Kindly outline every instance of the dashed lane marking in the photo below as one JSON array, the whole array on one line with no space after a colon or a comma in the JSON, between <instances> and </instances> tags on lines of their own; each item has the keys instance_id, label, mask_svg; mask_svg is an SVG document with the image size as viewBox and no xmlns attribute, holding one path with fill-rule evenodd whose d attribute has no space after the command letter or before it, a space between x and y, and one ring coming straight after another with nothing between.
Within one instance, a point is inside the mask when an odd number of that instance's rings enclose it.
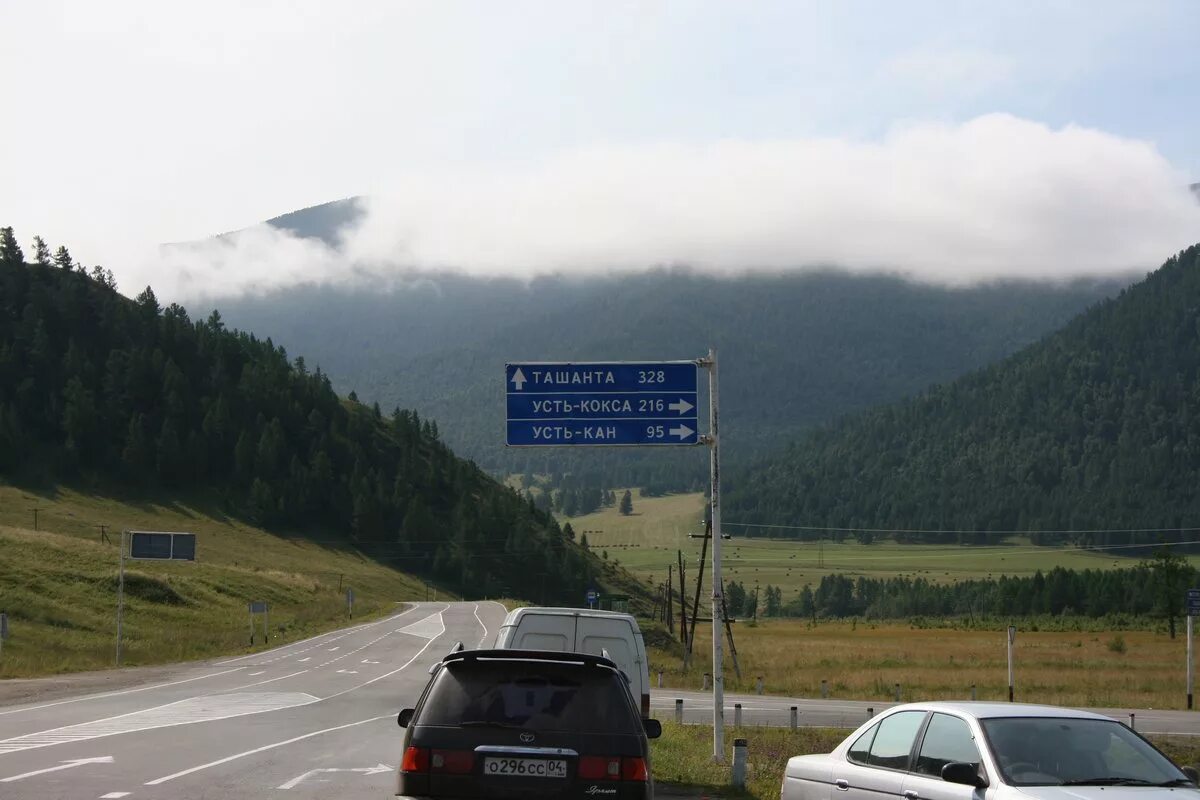
<instances>
[{"instance_id":1,"label":"dashed lane marking","mask_svg":"<svg viewBox=\"0 0 1200 800\"><path fill-rule=\"evenodd\" d=\"M130 792L111 792L101 796L99 800L118 800L131 794Z\"/></svg>"}]
</instances>

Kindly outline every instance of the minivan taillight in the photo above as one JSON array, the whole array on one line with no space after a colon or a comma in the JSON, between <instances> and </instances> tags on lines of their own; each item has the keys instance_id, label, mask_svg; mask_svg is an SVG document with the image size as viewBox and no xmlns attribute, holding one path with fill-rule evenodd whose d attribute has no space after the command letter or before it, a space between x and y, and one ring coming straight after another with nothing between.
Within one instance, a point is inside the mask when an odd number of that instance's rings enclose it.
<instances>
[{"instance_id":1,"label":"minivan taillight","mask_svg":"<svg viewBox=\"0 0 1200 800\"><path fill-rule=\"evenodd\" d=\"M648 771L646 763L644 759L640 757L628 757L622 759L622 777L623 781L644 782L648 781Z\"/></svg>"},{"instance_id":2,"label":"minivan taillight","mask_svg":"<svg viewBox=\"0 0 1200 800\"><path fill-rule=\"evenodd\" d=\"M580 758L578 769L578 777L585 780L594 780L644 782L648 780L648 771L645 759L638 757L607 757L585 756Z\"/></svg>"},{"instance_id":3,"label":"minivan taillight","mask_svg":"<svg viewBox=\"0 0 1200 800\"><path fill-rule=\"evenodd\" d=\"M582 756L579 761L578 772L579 777L586 780L619 780L621 773L621 758L615 757Z\"/></svg>"},{"instance_id":4,"label":"minivan taillight","mask_svg":"<svg viewBox=\"0 0 1200 800\"><path fill-rule=\"evenodd\" d=\"M414 746L410 746L406 750L403 756L401 764L401 771L404 773L425 773L429 771L430 761L430 754L428 749Z\"/></svg>"},{"instance_id":5,"label":"minivan taillight","mask_svg":"<svg viewBox=\"0 0 1200 800\"><path fill-rule=\"evenodd\" d=\"M433 749L430 759L431 771L450 774L467 774L473 771L474 765L474 753L469 751L441 750Z\"/></svg>"}]
</instances>

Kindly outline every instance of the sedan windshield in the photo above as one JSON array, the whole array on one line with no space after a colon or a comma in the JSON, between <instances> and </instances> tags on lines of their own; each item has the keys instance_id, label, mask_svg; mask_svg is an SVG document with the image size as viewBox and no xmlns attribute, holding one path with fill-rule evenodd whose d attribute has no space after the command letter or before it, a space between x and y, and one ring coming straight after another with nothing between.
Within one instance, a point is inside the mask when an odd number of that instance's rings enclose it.
<instances>
[{"instance_id":1,"label":"sedan windshield","mask_svg":"<svg viewBox=\"0 0 1200 800\"><path fill-rule=\"evenodd\" d=\"M1024 786L1060 785L1191 785L1185 775L1164 756L1129 728L1114 721L1092 719L1044 718L997 718L980 721L1005 781L1011 785Z\"/></svg>"}]
</instances>

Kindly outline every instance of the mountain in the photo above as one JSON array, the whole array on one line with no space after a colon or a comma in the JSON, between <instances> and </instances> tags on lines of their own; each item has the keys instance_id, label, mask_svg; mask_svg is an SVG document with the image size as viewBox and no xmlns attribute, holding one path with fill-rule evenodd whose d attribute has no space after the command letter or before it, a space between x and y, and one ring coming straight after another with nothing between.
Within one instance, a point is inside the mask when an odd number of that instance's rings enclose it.
<instances>
[{"instance_id":1,"label":"mountain","mask_svg":"<svg viewBox=\"0 0 1200 800\"><path fill-rule=\"evenodd\" d=\"M1128 281L1096 280L1063 284L1008 282L957 289L932 286L884 275L857 276L831 271L720 278L676 268L636 274L589 278L545 277L528 282L449 275L414 276L400 287L384 290L310 286L222 301L223 314L236 325L287 344L320 364L341 391L355 390L362 398L417 409L423 418L437 419L448 444L492 473L571 473L579 480L610 486L638 485L666 489L699 487L706 484L707 458L695 452L508 450L503 446L503 363L518 360L694 359L716 346L721 364L724 458L732 465L772 451L812 427L853 412L894 401L1002 358L1061 326L1079 311L1117 292Z\"/></svg>"},{"instance_id":2,"label":"mountain","mask_svg":"<svg viewBox=\"0 0 1200 800\"><path fill-rule=\"evenodd\" d=\"M288 232L300 238L318 238L330 247L338 247L341 232L357 223L366 214L362 198L354 197L322 204L295 211L267 220L265 224Z\"/></svg>"},{"instance_id":3,"label":"mountain","mask_svg":"<svg viewBox=\"0 0 1200 800\"><path fill-rule=\"evenodd\" d=\"M218 311L197 322L178 304L162 309L149 287L133 301L123 298L103 275L93 278L72 269L25 264L10 229L0 229L0 477L12 482L73 485L101 492L143 492L157 498L204 493L216 496L226 513L245 517L273 530L330 540L475 596L531 590L536 575L541 599L577 603L593 582L614 587L628 578L572 541L551 517L454 454L440 439L437 424L398 408L386 417L379 410L337 397L327 376L264 339L228 329ZM644 589L626 584L623 589L641 595Z\"/></svg>"},{"instance_id":4,"label":"mountain","mask_svg":"<svg viewBox=\"0 0 1200 800\"><path fill-rule=\"evenodd\" d=\"M1034 541L1115 544L1154 542L1164 535L1194 540L1200 511L1200 244L1183 251L1139 283L1072 320L1063 330L999 363L905 401L832 423L793 444L786 452L728 477L727 518L741 522L892 531L941 531L985 532L921 534L921 541L995 541L1006 531L1058 531L1037 534Z\"/></svg>"}]
</instances>

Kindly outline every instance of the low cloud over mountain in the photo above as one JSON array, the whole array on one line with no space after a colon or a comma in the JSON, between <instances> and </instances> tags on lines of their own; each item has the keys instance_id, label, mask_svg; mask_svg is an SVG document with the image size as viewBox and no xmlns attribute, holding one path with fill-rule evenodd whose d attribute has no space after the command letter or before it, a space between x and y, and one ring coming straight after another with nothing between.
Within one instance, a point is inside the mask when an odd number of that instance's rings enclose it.
<instances>
[{"instance_id":1,"label":"low cloud over mountain","mask_svg":"<svg viewBox=\"0 0 1200 800\"><path fill-rule=\"evenodd\" d=\"M450 270L475 275L592 274L678 264L721 276L834 266L853 272L894 272L937 284L958 285L1009 277L1051 280L1146 270L1168 253L1200 239L1200 206L1183 177L1150 144L1072 125L1058 129L1004 114L989 114L959 125L928 123L897 126L879 141L812 139L598 147L573 150L536 163L436 175L415 170L391 191L337 207L334 226L306 239L302 226L265 224L207 241L166 248L123 283L127 286L152 282L169 296L212 297L307 283L369 283L402 279L417 272Z\"/></svg>"}]
</instances>

